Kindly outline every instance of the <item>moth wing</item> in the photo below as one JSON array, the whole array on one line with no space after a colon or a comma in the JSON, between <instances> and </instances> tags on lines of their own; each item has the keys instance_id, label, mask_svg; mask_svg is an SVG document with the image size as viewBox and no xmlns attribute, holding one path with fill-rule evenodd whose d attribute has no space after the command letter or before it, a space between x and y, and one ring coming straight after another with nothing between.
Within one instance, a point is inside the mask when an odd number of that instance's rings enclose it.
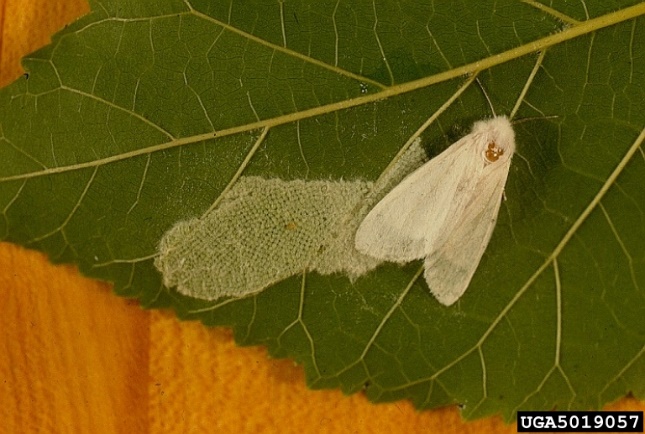
<instances>
[{"instance_id":1,"label":"moth wing","mask_svg":"<svg viewBox=\"0 0 645 434\"><path fill-rule=\"evenodd\" d=\"M469 155L473 148L468 136L466 136L412 173L386 195L368 214L358 228L355 238L355 246L360 252L379 259L397 262L407 262L425 257L428 252L428 246L444 235L447 222L452 223L452 217L455 213L455 205L453 198L458 188L470 175L473 158Z\"/></svg>"},{"instance_id":2,"label":"moth wing","mask_svg":"<svg viewBox=\"0 0 645 434\"><path fill-rule=\"evenodd\" d=\"M424 277L432 293L441 304L449 306L459 299L467 289L493 233L495 226L510 165L510 159L506 164L500 165L493 173L489 173L482 177L478 183L477 192L469 203L464 209L455 226L445 240L444 244L430 253L425 259L424 266Z\"/></svg>"}]
</instances>

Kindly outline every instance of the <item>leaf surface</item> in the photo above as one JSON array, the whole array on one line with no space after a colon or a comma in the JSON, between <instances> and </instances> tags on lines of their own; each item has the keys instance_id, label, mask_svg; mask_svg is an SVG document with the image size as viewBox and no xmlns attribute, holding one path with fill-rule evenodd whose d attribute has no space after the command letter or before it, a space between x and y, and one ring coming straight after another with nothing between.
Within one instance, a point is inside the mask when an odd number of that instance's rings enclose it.
<instances>
[{"instance_id":1,"label":"leaf surface","mask_svg":"<svg viewBox=\"0 0 645 434\"><path fill-rule=\"evenodd\" d=\"M645 397L645 323L642 319L645 282L645 110L644 3L624 1L566 4L557 10L532 1L470 2L221 2L199 1L127 2L92 1L92 13L56 34L51 45L23 59L28 74L0 92L0 238L46 252L54 262L76 263L86 275L113 282L117 293L138 298L149 308L173 307L180 317L233 328L240 345L264 344L275 357L290 357L304 365L308 383L315 388L337 387L348 393L362 390L374 401L409 399L422 409L458 402L469 419L499 412L510 420L518 409L596 408L629 392ZM176 222L204 214L239 174L292 179L377 179L403 145L430 116L437 118L421 135L431 157L465 134L474 121L492 115L482 92L465 74L477 74L497 113L510 113L520 100L515 118L538 118L516 126L517 147L495 233L467 293L450 309L436 303L419 275L421 263L384 266L353 283L341 275L300 274L247 299L207 302L183 297L163 286L153 261L160 238Z\"/></svg>"}]
</instances>

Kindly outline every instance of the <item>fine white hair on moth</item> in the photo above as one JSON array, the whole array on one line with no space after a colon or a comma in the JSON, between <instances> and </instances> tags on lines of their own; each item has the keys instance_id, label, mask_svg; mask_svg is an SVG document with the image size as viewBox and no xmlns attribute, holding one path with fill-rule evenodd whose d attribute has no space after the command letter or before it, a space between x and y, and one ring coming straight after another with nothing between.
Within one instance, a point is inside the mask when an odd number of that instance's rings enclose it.
<instances>
[{"instance_id":1,"label":"fine white hair on moth","mask_svg":"<svg viewBox=\"0 0 645 434\"><path fill-rule=\"evenodd\" d=\"M491 119L476 122L470 133L409 175L374 206L361 223L355 235L355 247L361 253L382 260L403 263L424 258L424 277L432 293L440 303L449 306L459 299L467 289L493 233L515 147L515 134L507 116L496 116Z\"/></svg>"}]
</instances>

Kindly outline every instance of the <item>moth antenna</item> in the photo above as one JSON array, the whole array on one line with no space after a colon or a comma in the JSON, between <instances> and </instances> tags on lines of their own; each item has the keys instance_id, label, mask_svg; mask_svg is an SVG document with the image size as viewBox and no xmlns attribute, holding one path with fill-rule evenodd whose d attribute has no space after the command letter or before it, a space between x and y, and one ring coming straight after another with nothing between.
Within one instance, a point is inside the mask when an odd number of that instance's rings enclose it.
<instances>
[{"instance_id":1,"label":"moth antenna","mask_svg":"<svg viewBox=\"0 0 645 434\"><path fill-rule=\"evenodd\" d=\"M537 120L552 119L556 119L560 117L557 115L545 115L547 116L537 117L531 117L514 120L512 123L514 125L520 124L526 122Z\"/></svg>"},{"instance_id":2,"label":"moth antenna","mask_svg":"<svg viewBox=\"0 0 645 434\"><path fill-rule=\"evenodd\" d=\"M494 117L498 117L497 116L492 103L479 78L475 78L477 83L481 89L483 94L488 102Z\"/></svg>"}]
</instances>

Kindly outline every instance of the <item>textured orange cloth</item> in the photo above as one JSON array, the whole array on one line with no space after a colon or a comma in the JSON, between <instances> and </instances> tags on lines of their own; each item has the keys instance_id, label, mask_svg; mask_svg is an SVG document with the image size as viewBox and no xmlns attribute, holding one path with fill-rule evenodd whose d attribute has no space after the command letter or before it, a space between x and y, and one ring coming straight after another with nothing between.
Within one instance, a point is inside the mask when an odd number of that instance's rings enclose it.
<instances>
[{"instance_id":1,"label":"textured orange cloth","mask_svg":"<svg viewBox=\"0 0 645 434\"><path fill-rule=\"evenodd\" d=\"M417 413L407 401L373 406L361 395L346 397L338 391L312 391L305 388L303 371L290 361L269 359L263 348L235 348L229 332L223 329L209 329L197 323L182 323L169 312L141 310L135 301L120 298L111 293L109 285L84 278L71 266L52 266L42 254L0 242L0 433L243 433L266 432L295 433L454 433L515 432L515 425L506 426L498 417L464 424L455 408ZM22 73L18 62L21 56L49 42L50 35L89 9L84 0L0 0L0 85L6 85ZM644 409L645 405L632 399L624 399L611 409Z\"/></svg>"}]
</instances>

